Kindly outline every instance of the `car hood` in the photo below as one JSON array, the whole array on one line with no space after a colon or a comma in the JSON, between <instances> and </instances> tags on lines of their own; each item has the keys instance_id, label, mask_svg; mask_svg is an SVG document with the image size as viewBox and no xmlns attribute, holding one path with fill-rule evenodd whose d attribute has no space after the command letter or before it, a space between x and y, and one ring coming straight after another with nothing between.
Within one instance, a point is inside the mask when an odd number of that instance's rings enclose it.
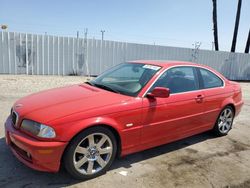
<instances>
[{"instance_id":1,"label":"car hood","mask_svg":"<svg viewBox=\"0 0 250 188\"><path fill-rule=\"evenodd\" d=\"M44 123L60 118L76 113L94 109L95 108L101 108L105 106L112 105L117 103L121 103L131 98L131 97L115 93L84 84L75 85L59 88L47 90L24 97L17 101L14 105L14 109L19 115L21 119L26 118L34 120L39 122Z\"/></svg>"}]
</instances>

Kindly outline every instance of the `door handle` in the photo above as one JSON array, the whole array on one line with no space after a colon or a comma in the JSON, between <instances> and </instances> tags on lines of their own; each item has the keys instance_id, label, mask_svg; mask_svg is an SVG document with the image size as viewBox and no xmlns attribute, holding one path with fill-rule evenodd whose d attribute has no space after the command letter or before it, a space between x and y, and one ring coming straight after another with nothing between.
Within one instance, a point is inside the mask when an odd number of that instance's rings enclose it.
<instances>
[{"instance_id":1,"label":"door handle","mask_svg":"<svg viewBox=\"0 0 250 188\"><path fill-rule=\"evenodd\" d=\"M199 103L203 102L204 95L197 95L197 97L195 97L196 102Z\"/></svg>"}]
</instances>

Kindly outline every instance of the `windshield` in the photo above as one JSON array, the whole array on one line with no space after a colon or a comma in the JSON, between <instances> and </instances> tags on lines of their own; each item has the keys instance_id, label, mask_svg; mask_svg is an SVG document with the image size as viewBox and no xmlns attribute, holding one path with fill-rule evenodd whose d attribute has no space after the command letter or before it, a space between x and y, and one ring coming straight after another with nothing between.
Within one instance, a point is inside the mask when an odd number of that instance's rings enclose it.
<instances>
[{"instance_id":1,"label":"windshield","mask_svg":"<svg viewBox=\"0 0 250 188\"><path fill-rule=\"evenodd\" d=\"M138 94L142 89L155 74L155 73L159 71L161 67L159 66L145 64L137 63L124 63L116 66L105 72L97 77L97 78L90 82L91 85L107 90L118 93L131 96L137 96Z\"/></svg>"}]
</instances>

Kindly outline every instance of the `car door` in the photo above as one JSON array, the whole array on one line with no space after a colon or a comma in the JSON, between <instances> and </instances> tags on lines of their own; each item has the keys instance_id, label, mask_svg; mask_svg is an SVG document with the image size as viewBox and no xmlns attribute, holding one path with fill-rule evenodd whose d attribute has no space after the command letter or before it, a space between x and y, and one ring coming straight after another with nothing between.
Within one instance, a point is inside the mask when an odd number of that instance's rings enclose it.
<instances>
[{"instance_id":1,"label":"car door","mask_svg":"<svg viewBox=\"0 0 250 188\"><path fill-rule=\"evenodd\" d=\"M197 72L200 78L200 86L203 90L204 96L205 96L204 105L204 116L205 114L207 120L207 124L211 126L210 127L211 129L214 125L219 114L222 109L221 109L223 101L232 94L224 88L224 83L223 79L222 79L214 73L209 70L202 68L197 68Z\"/></svg>"},{"instance_id":2,"label":"car door","mask_svg":"<svg viewBox=\"0 0 250 188\"><path fill-rule=\"evenodd\" d=\"M204 109L203 101L204 94L199 88L198 79L197 74L195 68L188 66L180 66L166 70L153 85L148 92L150 92L156 87L165 87L170 89L170 96L167 98L150 98L144 97L143 100L143 118L142 116L144 126L142 130L142 144L146 147L151 147L189 136L202 131L205 121L203 113Z\"/></svg>"}]
</instances>

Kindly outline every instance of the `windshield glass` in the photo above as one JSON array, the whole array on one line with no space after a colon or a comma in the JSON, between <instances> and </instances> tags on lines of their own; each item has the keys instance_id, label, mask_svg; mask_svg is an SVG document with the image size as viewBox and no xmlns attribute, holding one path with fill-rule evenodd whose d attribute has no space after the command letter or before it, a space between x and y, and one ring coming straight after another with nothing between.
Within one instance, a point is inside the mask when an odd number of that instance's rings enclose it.
<instances>
[{"instance_id":1,"label":"windshield glass","mask_svg":"<svg viewBox=\"0 0 250 188\"><path fill-rule=\"evenodd\" d=\"M161 68L160 66L151 65L138 63L124 63L116 66L105 72L97 77L97 78L90 82L91 85L107 90L118 93L131 96L137 96L137 95L148 82Z\"/></svg>"}]
</instances>

